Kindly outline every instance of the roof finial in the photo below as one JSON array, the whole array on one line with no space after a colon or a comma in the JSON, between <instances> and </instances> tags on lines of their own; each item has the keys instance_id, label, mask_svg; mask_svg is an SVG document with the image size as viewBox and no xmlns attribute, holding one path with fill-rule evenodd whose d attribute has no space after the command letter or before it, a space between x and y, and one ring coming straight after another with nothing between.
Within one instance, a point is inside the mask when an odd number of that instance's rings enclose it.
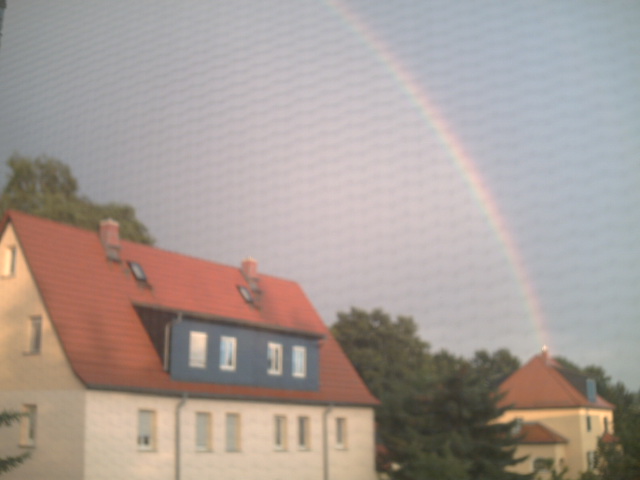
<instances>
[{"instance_id":1,"label":"roof finial","mask_svg":"<svg viewBox=\"0 0 640 480\"><path fill-rule=\"evenodd\" d=\"M548 363L548 349L547 345L543 345L541 355L545 362L546 363Z\"/></svg>"}]
</instances>

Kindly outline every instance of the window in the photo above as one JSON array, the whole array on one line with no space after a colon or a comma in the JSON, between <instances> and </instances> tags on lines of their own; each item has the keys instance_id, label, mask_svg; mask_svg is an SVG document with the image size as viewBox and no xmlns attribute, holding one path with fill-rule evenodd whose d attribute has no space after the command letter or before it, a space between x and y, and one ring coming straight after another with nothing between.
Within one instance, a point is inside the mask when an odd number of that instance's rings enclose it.
<instances>
[{"instance_id":1,"label":"window","mask_svg":"<svg viewBox=\"0 0 640 480\"><path fill-rule=\"evenodd\" d=\"M204 332L190 331L189 352L189 366L193 368L206 368L207 350L207 341L208 337L207 333Z\"/></svg>"},{"instance_id":2,"label":"window","mask_svg":"<svg viewBox=\"0 0 640 480\"><path fill-rule=\"evenodd\" d=\"M155 411L147 410L138 410L138 431L137 442L139 450L150 451L155 449L155 431L156 415Z\"/></svg>"},{"instance_id":3,"label":"window","mask_svg":"<svg viewBox=\"0 0 640 480\"><path fill-rule=\"evenodd\" d=\"M608 417L604 417L603 420L604 432L607 433L609 432L609 422Z\"/></svg>"},{"instance_id":4,"label":"window","mask_svg":"<svg viewBox=\"0 0 640 480\"><path fill-rule=\"evenodd\" d=\"M5 249L2 267L2 275L7 277L15 275L16 266L17 248L14 246L10 246Z\"/></svg>"},{"instance_id":5,"label":"window","mask_svg":"<svg viewBox=\"0 0 640 480\"><path fill-rule=\"evenodd\" d=\"M28 327L28 335L26 349L26 354L39 354L41 350L42 328L42 316L33 316L29 318Z\"/></svg>"},{"instance_id":6,"label":"window","mask_svg":"<svg viewBox=\"0 0 640 480\"><path fill-rule=\"evenodd\" d=\"M591 416L587 415L586 418L586 428L587 432L590 432L592 428L591 427Z\"/></svg>"},{"instance_id":7,"label":"window","mask_svg":"<svg viewBox=\"0 0 640 480\"><path fill-rule=\"evenodd\" d=\"M294 377L306 377L306 348L302 346L293 346L292 369L292 373Z\"/></svg>"},{"instance_id":8,"label":"window","mask_svg":"<svg viewBox=\"0 0 640 480\"><path fill-rule=\"evenodd\" d=\"M225 370L235 370L236 366L236 338L223 336L220 343L220 369Z\"/></svg>"},{"instance_id":9,"label":"window","mask_svg":"<svg viewBox=\"0 0 640 480\"><path fill-rule=\"evenodd\" d=\"M347 423L345 418L336 418L336 447L344 449L347 445Z\"/></svg>"},{"instance_id":10,"label":"window","mask_svg":"<svg viewBox=\"0 0 640 480\"><path fill-rule=\"evenodd\" d=\"M211 442L211 414L206 412L196 412L196 440L195 438L196 445L196 451L202 452L207 451L211 451L212 447Z\"/></svg>"},{"instance_id":11,"label":"window","mask_svg":"<svg viewBox=\"0 0 640 480\"><path fill-rule=\"evenodd\" d=\"M304 450L310 450L310 422L309 417L303 416L298 418L298 445L299 449Z\"/></svg>"},{"instance_id":12,"label":"window","mask_svg":"<svg viewBox=\"0 0 640 480\"><path fill-rule=\"evenodd\" d=\"M588 451L587 454L587 466L589 470L593 470L595 467L595 462L596 452L594 451Z\"/></svg>"},{"instance_id":13,"label":"window","mask_svg":"<svg viewBox=\"0 0 640 480\"><path fill-rule=\"evenodd\" d=\"M282 355L283 349L281 344L269 342L268 347L268 373L272 375L282 375Z\"/></svg>"},{"instance_id":14,"label":"window","mask_svg":"<svg viewBox=\"0 0 640 480\"><path fill-rule=\"evenodd\" d=\"M23 415L21 419L21 424L20 445L23 446L31 447L35 446L36 438L37 414L37 405L23 405L22 411Z\"/></svg>"},{"instance_id":15,"label":"window","mask_svg":"<svg viewBox=\"0 0 640 480\"><path fill-rule=\"evenodd\" d=\"M135 262L131 261L129 262L128 262L130 269L136 280L140 282L147 282L147 277L143 268L143 267L139 264Z\"/></svg>"},{"instance_id":16,"label":"window","mask_svg":"<svg viewBox=\"0 0 640 480\"><path fill-rule=\"evenodd\" d=\"M226 416L226 452L236 452L240 451L240 418L239 414L233 413L227 413Z\"/></svg>"},{"instance_id":17,"label":"window","mask_svg":"<svg viewBox=\"0 0 640 480\"><path fill-rule=\"evenodd\" d=\"M276 449L283 451L287 449L287 420L285 416L275 415L274 432L274 445Z\"/></svg>"}]
</instances>

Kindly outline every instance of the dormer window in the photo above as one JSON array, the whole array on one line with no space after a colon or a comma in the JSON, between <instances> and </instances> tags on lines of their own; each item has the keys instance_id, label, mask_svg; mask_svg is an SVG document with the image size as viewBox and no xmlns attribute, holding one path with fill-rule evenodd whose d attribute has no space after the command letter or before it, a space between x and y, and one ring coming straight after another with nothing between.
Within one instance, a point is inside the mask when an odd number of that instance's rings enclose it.
<instances>
[{"instance_id":1,"label":"dormer window","mask_svg":"<svg viewBox=\"0 0 640 480\"><path fill-rule=\"evenodd\" d=\"M282 363L283 349L282 344L270 342L268 345L268 373L271 375L282 375Z\"/></svg>"},{"instance_id":2,"label":"dormer window","mask_svg":"<svg viewBox=\"0 0 640 480\"><path fill-rule=\"evenodd\" d=\"M147 282L147 277L142 266L136 262L130 261L128 263L131 271L136 280L140 282Z\"/></svg>"},{"instance_id":3,"label":"dormer window","mask_svg":"<svg viewBox=\"0 0 640 480\"><path fill-rule=\"evenodd\" d=\"M295 377L302 378L306 377L307 371L307 352L305 346L294 346L292 352L292 375Z\"/></svg>"}]
</instances>

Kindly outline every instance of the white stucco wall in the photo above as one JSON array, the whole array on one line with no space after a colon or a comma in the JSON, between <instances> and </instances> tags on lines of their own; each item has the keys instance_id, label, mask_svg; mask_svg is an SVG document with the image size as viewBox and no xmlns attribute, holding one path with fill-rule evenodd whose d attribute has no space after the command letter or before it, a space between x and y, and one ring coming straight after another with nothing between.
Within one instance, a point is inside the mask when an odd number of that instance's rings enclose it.
<instances>
[{"instance_id":1,"label":"white stucco wall","mask_svg":"<svg viewBox=\"0 0 640 480\"><path fill-rule=\"evenodd\" d=\"M18 246L15 276L0 277L0 410L21 411L24 404L37 406L35 446L27 448L20 446L20 428L18 424L0 429L0 452L4 455L12 455L28 450L33 455L24 465L2 476L7 479L52 480L81 480L83 471L84 415L84 389L71 370L20 248L13 228L9 226L0 239L0 261L3 260L5 250L9 245ZM35 315L42 317L41 349L38 354L27 354L30 317Z\"/></svg>"},{"instance_id":2,"label":"white stucco wall","mask_svg":"<svg viewBox=\"0 0 640 480\"><path fill-rule=\"evenodd\" d=\"M200 479L214 476L228 480L286 480L323 480L323 419L325 407L256 402L203 399L188 399L180 411L181 427L181 463L180 476L182 480ZM87 395L85 480L110 480L114 478L167 480L175 478L175 423L178 398L123 393L91 391ZM330 467L329 478L333 480L375 480L374 453L373 411L369 408L334 408L328 416L329 460ZM156 448L152 451L139 451L136 443L137 429L137 416L140 409L156 411L157 425ZM195 412L209 412L212 416L212 450L198 453L195 444ZM225 413L236 413L240 415L241 429L241 447L239 452L227 452L225 446ZM277 414L287 418L287 448L283 451L277 450L274 443L274 418ZM297 442L297 416L307 416L310 420L310 450L299 450ZM335 442L335 417L347 418L347 448L337 448Z\"/></svg>"}]
</instances>

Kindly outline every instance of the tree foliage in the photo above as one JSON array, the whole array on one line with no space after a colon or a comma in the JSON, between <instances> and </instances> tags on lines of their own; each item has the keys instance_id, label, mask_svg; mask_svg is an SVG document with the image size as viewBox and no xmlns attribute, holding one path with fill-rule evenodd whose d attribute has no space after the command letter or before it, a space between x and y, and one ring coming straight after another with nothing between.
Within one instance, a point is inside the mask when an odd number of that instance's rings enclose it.
<instances>
[{"instance_id":1,"label":"tree foliage","mask_svg":"<svg viewBox=\"0 0 640 480\"><path fill-rule=\"evenodd\" d=\"M511 435L512 425L494 422L503 412L497 406L497 398L492 379L511 372L520 363L505 350L491 354L480 351L472 362L443 351L433 355L429 352L429 345L418 336L416 323L409 317L398 317L395 321L380 309L369 312L353 308L349 313L338 313L338 320L332 328L332 332L370 389L382 401L376 412L379 439L390 452L386 461L379 462L379 466L397 465L401 468L390 469L389 475L397 480L427 479L450 480L512 479L525 477L507 473L505 468L520 461L514 458L515 440Z\"/></svg>"},{"instance_id":2,"label":"tree foliage","mask_svg":"<svg viewBox=\"0 0 640 480\"><path fill-rule=\"evenodd\" d=\"M14 209L87 229L96 230L101 220L112 218L120 223L120 231L122 238L145 244L153 244L154 240L145 226L136 217L134 208L127 204L117 203L97 204L78 193L78 183L68 166L59 160L44 156L33 159L14 153L6 162L10 170L9 177L0 197L0 218L7 209Z\"/></svg>"},{"instance_id":3,"label":"tree foliage","mask_svg":"<svg viewBox=\"0 0 640 480\"><path fill-rule=\"evenodd\" d=\"M17 467L26 461L30 457L30 452L27 451L15 456L10 456L0 457L0 475L9 471ZM0 427L12 425L14 422L18 422L22 416L21 413L5 410L0 413Z\"/></svg>"}]
</instances>

